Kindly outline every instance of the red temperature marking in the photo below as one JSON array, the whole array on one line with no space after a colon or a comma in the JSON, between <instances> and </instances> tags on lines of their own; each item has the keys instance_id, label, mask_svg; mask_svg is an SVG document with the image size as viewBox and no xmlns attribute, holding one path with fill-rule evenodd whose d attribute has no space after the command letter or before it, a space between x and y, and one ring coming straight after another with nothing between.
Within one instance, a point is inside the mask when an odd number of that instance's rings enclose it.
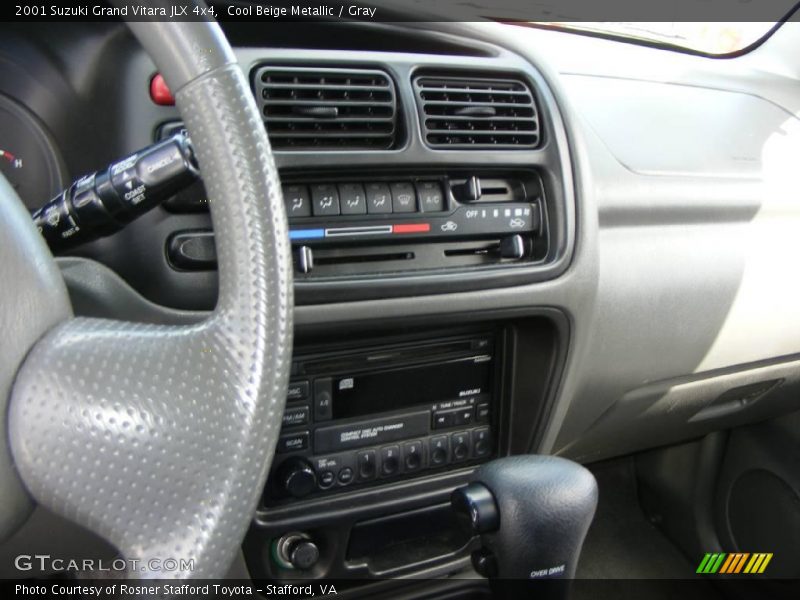
<instances>
[{"instance_id":1,"label":"red temperature marking","mask_svg":"<svg viewBox=\"0 0 800 600\"><path fill-rule=\"evenodd\" d=\"M431 227L429 223L419 223L417 224L400 224L392 226L392 233L425 233L430 231Z\"/></svg>"}]
</instances>

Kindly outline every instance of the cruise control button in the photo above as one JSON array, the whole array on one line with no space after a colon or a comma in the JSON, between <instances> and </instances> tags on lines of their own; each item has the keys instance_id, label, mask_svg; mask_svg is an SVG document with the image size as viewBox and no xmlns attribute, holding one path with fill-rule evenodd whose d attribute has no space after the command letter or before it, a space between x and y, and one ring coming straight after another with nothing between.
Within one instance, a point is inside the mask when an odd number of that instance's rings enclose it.
<instances>
[{"instance_id":1,"label":"cruise control button","mask_svg":"<svg viewBox=\"0 0 800 600\"><path fill-rule=\"evenodd\" d=\"M340 210L339 195L336 186L332 184L318 184L311 186L312 207L314 216L319 216L340 215Z\"/></svg>"},{"instance_id":2,"label":"cruise control button","mask_svg":"<svg viewBox=\"0 0 800 600\"><path fill-rule=\"evenodd\" d=\"M340 209L342 215L367 214L366 197L363 185L354 183L339 184Z\"/></svg>"},{"instance_id":3,"label":"cruise control button","mask_svg":"<svg viewBox=\"0 0 800 600\"><path fill-rule=\"evenodd\" d=\"M302 381L290 382L287 391L287 400L291 401L304 399L308 397L309 391L309 382L306 380Z\"/></svg>"},{"instance_id":4,"label":"cruise control button","mask_svg":"<svg viewBox=\"0 0 800 600\"><path fill-rule=\"evenodd\" d=\"M381 470L384 476L392 475L398 472L400 467L400 451L398 446L395 445L381 448Z\"/></svg>"},{"instance_id":5,"label":"cruise control button","mask_svg":"<svg viewBox=\"0 0 800 600\"><path fill-rule=\"evenodd\" d=\"M307 187L303 185L286 185L282 187L285 205L288 217L304 217L311 216L311 208L309 192Z\"/></svg>"},{"instance_id":6,"label":"cruise control button","mask_svg":"<svg viewBox=\"0 0 800 600\"><path fill-rule=\"evenodd\" d=\"M443 211L445 207L444 202L444 198L441 186L438 182L417 182L417 190L419 198L420 208L422 212L439 212Z\"/></svg>"},{"instance_id":7,"label":"cruise control button","mask_svg":"<svg viewBox=\"0 0 800 600\"><path fill-rule=\"evenodd\" d=\"M278 453L284 453L307 449L309 441L309 432L300 432L297 433L281 436L278 441L277 450Z\"/></svg>"},{"instance_id":8,"label":"cruise control button","mask_svg":"<svg viewBox=\"0 0 800 600\"><path fill-rule=\"evenodd\" d=\"M392 212L392 198L389 186L385 183L369 183L366 185L367 207L368 213L373 214L384 214Z\"/></svg>"},{"instance_id":9,"label":"cruise control button","mask_svg":"<svg viewBox=\"0 0 800 600\"><path fill-rule=\"evenodd\" d=\"M416 212L417 208L416 204L416 192L414 186L408 182L395 182L390 184L392 199L393 213L411 213Z\"/></svg>"}]
</instances>

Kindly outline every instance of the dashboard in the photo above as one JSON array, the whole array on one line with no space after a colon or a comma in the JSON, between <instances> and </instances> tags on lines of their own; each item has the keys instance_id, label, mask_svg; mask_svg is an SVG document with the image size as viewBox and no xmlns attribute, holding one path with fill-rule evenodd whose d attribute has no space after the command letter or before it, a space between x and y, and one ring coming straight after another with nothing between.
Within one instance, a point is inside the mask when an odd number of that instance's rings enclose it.
<instances>
[{"instance_id":1,"label":"dashboard","mask_svg":"<svg viewBox=\"0 0 800 600\"><path fill-rule=\"evenodd\" d=\"M361 578L454 572L467 564L470 548L444 514L448 495L479 464L493 457L530 452L555 453L587 463L685 439L790 411L795 405L800 318L793 267L800 214L787 181L785 155L797 151L796 74L785 74L764 85L760 52L727 62L504 24L230 24L224 25L264 118L281 175L294 255L296 316L295 355L280 454L244 547L249 569L258 576L289 579L297 567L280 552L313 537L322 553L310 568L316 576ZM15 27L0 38L0 167L32 210L73 179L181 129L177 108L153 101L151 86L158 71L121 24ZM164 323L195 322L215 306L217 285L213 231L204 189L199 183L114 235L77 248L58 259L77 314ZM382 549L377 532L389 528L398 544ZM770 43L789 54L794 42L778 33ZM455 388L437 387L436 371L451 373ZM403 378L417 383L407 395L395 393ZM769 382L752 402L753 383ZM429 552L409 552L423 539Z\"/></svg>"}]
</instances>

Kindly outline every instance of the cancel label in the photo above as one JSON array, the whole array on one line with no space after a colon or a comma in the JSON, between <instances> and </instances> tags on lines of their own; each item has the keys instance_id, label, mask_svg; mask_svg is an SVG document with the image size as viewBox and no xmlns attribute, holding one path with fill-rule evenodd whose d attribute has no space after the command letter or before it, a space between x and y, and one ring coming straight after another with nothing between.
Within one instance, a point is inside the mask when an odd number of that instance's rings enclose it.
<instances>
[{"instance_id":1,"label":"cancel label","mask_svg":"<svg viewBox=\"0 0 800 600\"><path fill-rule=\"evenodd\" d=\"M358 447L378 444L427 434L430 417L429 412L425 411L392 418L379 419L347 425L320 428L315 431L315 453L323 453Z\"/></svg>"}]
</instances>

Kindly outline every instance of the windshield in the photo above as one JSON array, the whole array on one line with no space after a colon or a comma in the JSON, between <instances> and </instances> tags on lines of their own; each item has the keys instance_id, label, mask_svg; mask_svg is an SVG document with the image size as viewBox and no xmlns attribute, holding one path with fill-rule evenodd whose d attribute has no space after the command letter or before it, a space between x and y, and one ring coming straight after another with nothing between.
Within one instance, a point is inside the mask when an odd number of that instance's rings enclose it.
<instances>
[{"instance_id":1,"label":"windshield","mask_svg":"<svg viewBox=\"0 0 800 600\"><path fill-rule=\"evenodd\" d=\"M769 34L776 24L772 22L557 22L541 23L535 24L573 31L611 35L637 41L652 42L689 49L693 51L716 55L724 55L738 52L751 46Z\"/></svg>"}]
</instances>

